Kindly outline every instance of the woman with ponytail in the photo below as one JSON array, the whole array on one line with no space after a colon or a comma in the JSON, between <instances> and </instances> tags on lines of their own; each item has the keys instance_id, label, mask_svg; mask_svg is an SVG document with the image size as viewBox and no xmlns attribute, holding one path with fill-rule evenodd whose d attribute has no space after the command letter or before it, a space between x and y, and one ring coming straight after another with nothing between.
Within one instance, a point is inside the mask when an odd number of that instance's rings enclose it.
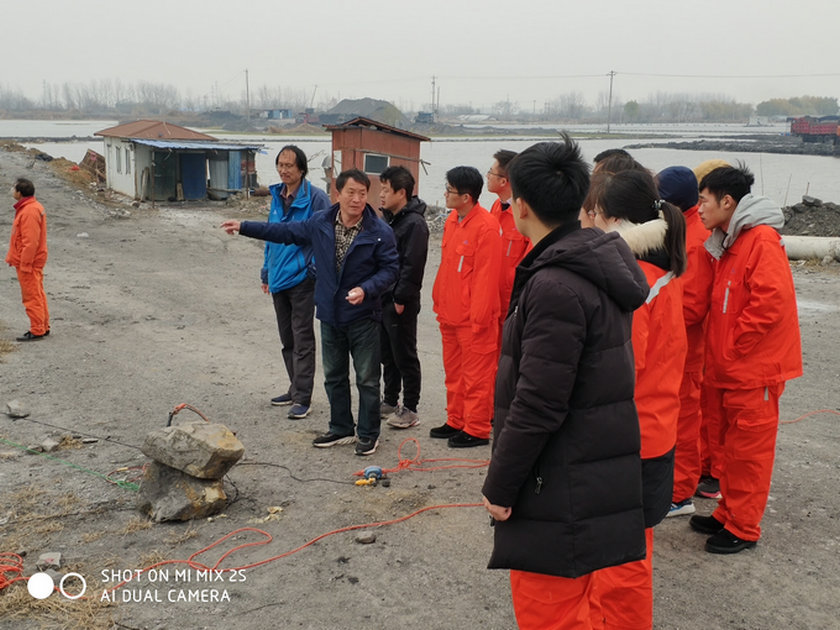
<instances>
[{"instance_id":1,"label":"woman with ponytail","mask_svg":"<svg viewBox=\"0 0 840 630\"><path fill-rule=\"evenodd\" d=\"M634 312L632 331L636 378L634 398L638 412L641 434L642 486L647 545L646 559L596 571L593 587L592 608L593 627L606 629L651 630L653 622L652 567L653 527L665 517L671 505L677 422L680 406L679 397L687 346L682 307L682 287L679 277L686 269L685 236L685 220L680 209L660 199L652 175L644 170L629 170L616 173L598 172L593 176L588 197L584 205L598 228L619 233L631 248L651 287L646 303Z\"/></svg>"}]
</instances>

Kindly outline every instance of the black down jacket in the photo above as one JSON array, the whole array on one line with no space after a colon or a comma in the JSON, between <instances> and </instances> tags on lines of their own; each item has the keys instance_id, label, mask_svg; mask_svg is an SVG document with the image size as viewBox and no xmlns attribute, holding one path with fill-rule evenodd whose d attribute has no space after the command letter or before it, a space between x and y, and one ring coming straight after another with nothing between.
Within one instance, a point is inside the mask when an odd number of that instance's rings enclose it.
<instances>
[{"instance_id":1,"label":"black down jacket","mask_svg":"<svg viewBox=\"0 0 840 630\"><path fill-rule=\"evenodd\" d=\"M578 577L598 569L644 558L645 554L639 427L634 400L634 363L631 342L632 312L644 302L649 291L646 279L625 242L616 234L606 234L598 229L582 229L576 224L559 228L538 243L517 268L511 302L503 330L502 352L496 381L494 449L482 493L494 504L513 508L509 520L496 523L494 547L488 567L514 569L565 577Z\"/></svg>"}]
</instances>

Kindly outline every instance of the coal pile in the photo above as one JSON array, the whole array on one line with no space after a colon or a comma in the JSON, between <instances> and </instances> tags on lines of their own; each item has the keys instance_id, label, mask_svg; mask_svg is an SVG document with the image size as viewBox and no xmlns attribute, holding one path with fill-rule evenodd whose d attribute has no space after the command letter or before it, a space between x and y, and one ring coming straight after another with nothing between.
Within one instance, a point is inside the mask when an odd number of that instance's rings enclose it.
<instances>
[{"instance_id":1,"label":"coal pile","mask_svg":"<svg viewBox=\"0 0 840 630\"><path fill-rule=\"evenodd\" d=\"M840 205L819 200L805 195L800 203L783 208L785 219L785 227L779 232L789 235L816 236L829 237L840 237Z\"/></svg>"}]
</instances>

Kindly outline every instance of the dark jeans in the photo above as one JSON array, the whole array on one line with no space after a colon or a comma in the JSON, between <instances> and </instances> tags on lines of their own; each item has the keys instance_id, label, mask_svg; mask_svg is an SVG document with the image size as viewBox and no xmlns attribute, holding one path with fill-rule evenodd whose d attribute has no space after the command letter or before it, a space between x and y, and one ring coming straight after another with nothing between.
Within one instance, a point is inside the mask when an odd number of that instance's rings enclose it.
<instances>
[{"instance_id":1,"label":"dark jeans","mask_svg":"<svg viewBox=\"0 0 840 630\"><path fill-rule=\"evenodd\" d=\"M314 308L314 279L309 277L300 284L272 295L282 346L282 354L290 382L289 393L293 402L310 406L315 372L315 341L313 320Z\"/></svg>"},{"instance_id":2,"label":"dark jeans","mask_svg":"<svg viewBox=\"0 0 840 630\"><path fill-rule=\"evenodd\" d=\"M329 432L341 436L354 434L355 425L351 409L351 397L349 379L349 358L352 357L359 397L358 438L377 439L380 432L379 386L380 374L380 352L379 323L369 319L363 319L344 327L337 327L321 321L322 354L325 386L330 406Z\"/></svg>"},{"instance_id":3,"label":"dark jeans","mask_svg":"<svg viewBox=\"0 0 840 630\"><path fill-rule=\"evenodd\" d=\"M417 353L417 320L420 307L420 303L406 304L402 314L397 314L393 302L383 303L383 319L381 329L381 350L383 370L384 392L383 399L386 404L397 406L401 387L403 391L403 405L416 413L421 389L421 368Z\"/></svg>"}]
</instances>

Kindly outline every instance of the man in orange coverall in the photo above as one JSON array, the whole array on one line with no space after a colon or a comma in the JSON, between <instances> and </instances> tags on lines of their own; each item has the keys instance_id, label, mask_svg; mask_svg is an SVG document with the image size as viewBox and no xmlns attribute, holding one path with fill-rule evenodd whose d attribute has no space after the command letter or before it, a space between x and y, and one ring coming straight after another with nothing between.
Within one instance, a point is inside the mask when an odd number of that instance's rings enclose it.
<instances>
[{"instance_id":1,"label":"man in orange coverall","mask_svg":"<svg viewBox=\"0 0 840 630\"><path fill-rule=\"evenodd\" d=\"M722 435L721 500L711 516L693 516L689 523L695 531L710 535L705 546L706 552L722 554L736 553L755 546L761 532L760 527L770 488L779 420L779 399L786 381L802 375L801 345L794 285L787 257L778 230L785 223L781 209L768 199L749 193L755 177L744 166L716 168L700 181L700 217L705 227L714 231L705 244L706 250L716 259L714 279L708 298L708 307L705 380L708 394L704 413L715 414Z\"/></svg>"},{"instance_id":2,"label":"man in orange coverall","mask_svg":"<svg viewBox=\"0 0 840 630\"><path fill-rule=\"evenodd\" d=\"M445 223L442 244L441 261L432 291L433 305L441 330L447 399L447 422L430 430L430 437L448 439L448 446L454 448L488 445L491 425L497 357L499 308L499 279L501 260L501 240L499 223L478 202L483 186L482 175L473 167L457 166L446 173L446 204L452 211Z\"/></svg>"},{"instance_id":3,"label":"man in orange coverall","mask_svg":"<svg viewBox=\"0 0 840 630\"><path fill-rule=\"evenodd\" d=\"M36 200L34 184L28 179L18 178L11 191L16 202L14 206L15 211L8 252L4 261L16 269L21 291L23 305L30 320L30 329L16 340L22 342L38 340L50 334L49 315L46 296L43 286L43 271L47 258L47 244L46 217L44 207Z\"/></svg>"},{"instance_id":4,"label":"man in orange coverall","mask_svg":"<svg viewBox=\"0 0 840 630\"><path fill-rule=\"evenodd\" d=\"M494 154L494 161L486 175L488 192L496 194L498 198L493 204L489 213L499 222L501 230L502 249L500 281L500 313L499 324L500 332L506 317L512 291L516 267L531 248L530 240L522 235L517 229L510 209L512 194L511 185L508 177L507 168L508 163L516 156L515 152L508 150L500 150Z\"/></svg>"}]
</instances>

